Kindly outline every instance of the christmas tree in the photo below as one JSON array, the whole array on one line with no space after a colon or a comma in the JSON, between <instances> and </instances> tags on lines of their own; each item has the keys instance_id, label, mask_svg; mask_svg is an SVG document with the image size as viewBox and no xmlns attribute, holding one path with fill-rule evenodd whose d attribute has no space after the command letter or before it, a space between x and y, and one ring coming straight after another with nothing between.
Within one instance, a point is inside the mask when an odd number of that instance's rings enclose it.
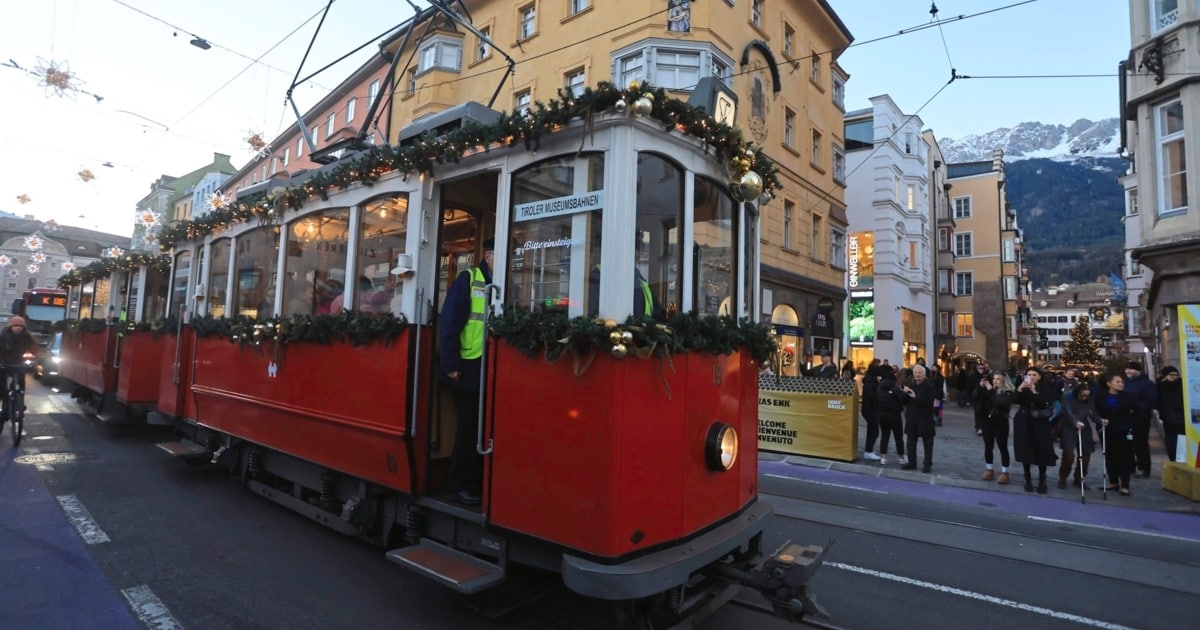
<instances>
[{"instance_id":1,"label":"christmas tree","mask_svg":"<svg viewBox=\"0 0 1200 630\"><path fill-rule=\"evenodd\" d=\"M1102 359L1098 343L1092 338L1088 316L1080 316L1070 333L1071 340L1063 352L1061 361L1063 365L1098 365L1102 363Z\"/></svg>"}]
</instances>

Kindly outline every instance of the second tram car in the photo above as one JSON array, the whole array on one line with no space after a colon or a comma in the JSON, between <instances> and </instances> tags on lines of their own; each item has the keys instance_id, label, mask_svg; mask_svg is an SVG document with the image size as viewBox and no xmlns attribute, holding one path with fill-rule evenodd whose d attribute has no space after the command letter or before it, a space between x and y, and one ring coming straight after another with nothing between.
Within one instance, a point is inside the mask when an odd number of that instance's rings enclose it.
<instances>
[{"instance_id":1,"label":"second tram car","mask_svg":"<svg viewBox=\"0 0 1200 630\"><path fill-rule=\"evenodd\" d=\"M570 589L654 620L692 620L747 587L762 591L780 615L796 619L811 607L806 582L820 563L820 548L791 545L772 554L763 549L763 530L773 508L757 496L757 364L773 344L766 330L747 321L758 309L756 190L745 203L730 194L730 162L763 168L765 157L726 137L723 144L611 107L616 100L641 96L603 85L580 115L549 126L528 144L519 119L498 115L488 137L464 120L436 138L423 128L401 131L402 145L378 148L242 196L226 221L189 225L167 233L171 270L132 265L110 277L67 277L113 297L129 321L105 315L77 323L62 351L76 360L94 344L102 368L119 372L115 383L73 375L79 385L178 425L181 440L161 446L174 455L227 467L258 493L340 532L380 544L393 561L468 595L487 591L527 568L557 574ZM493 280L483 293L487 306L479 436L455 433L455 406L464 400L438 373L439 316L450 282L479 262L485 240L495 240ZM481 505L464 505L448 492L448 459L460 440L470 440L483 462ZM634 313L635 293L662 305L662 313Z\"/></svg>"}]
</instances>

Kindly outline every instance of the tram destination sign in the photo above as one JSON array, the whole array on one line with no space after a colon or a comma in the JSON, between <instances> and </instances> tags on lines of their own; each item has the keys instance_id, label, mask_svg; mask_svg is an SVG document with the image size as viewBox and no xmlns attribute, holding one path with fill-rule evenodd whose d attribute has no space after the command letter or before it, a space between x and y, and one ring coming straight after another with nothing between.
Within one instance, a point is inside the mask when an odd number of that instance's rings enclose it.
<instances>
[{"instance_id":1,"label":"tram destination sign","mask_svg":"<svg viewBox=\"0 0 1200 630\"><path fill-rule=\"evenodd\" d=\"M604 203L604 190L598 190L585 193L519 204L515 208L515 222L519 222L567 215L594 210L601 209Z\"/></svg>"}]
</instances>

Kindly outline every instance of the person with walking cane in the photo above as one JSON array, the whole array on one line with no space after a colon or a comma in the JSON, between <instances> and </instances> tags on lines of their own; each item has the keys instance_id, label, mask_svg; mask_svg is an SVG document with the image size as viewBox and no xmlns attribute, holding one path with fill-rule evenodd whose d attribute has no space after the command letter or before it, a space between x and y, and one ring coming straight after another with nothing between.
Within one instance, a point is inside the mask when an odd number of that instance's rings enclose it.
<instances>
[{"instance_id":1,"label":"person with walking cane","mask_svg":"<svg viewBox=\"0 0 1200 630\"><path fill-rule=\"evenodd\" d=\"M1106 475L1104 489L1106 497L1107 490L1118 490L1121 496L1131 496L1130 479L1134 466L1134 426L1136 413L1135 404L1130 395L1124 391L1125 384L1123 375L1117 374L1110 374L1106 382L1106 391L1096 396L1094 410L1099 419L1099 425Z\"/></svg>"},{"instance_id":2,"label":"person with walking cane","mask_svg":"<svg viewBox=\"0 0 1200 630\"><path fill-rule=\"evenodd\" d=\"M1062 426L1059 443L1062 454L1062 460L1059 471L1058 489L1065 489L1067 480L1074 468L1074 486L1086 489L1085 479L1094 447L1094 442L1091 429L1093 413L1093 403L1090 390L1086 383L1076 383L1062 393L1062 415L1059 420Z\"/></svg>"}]
</instances>

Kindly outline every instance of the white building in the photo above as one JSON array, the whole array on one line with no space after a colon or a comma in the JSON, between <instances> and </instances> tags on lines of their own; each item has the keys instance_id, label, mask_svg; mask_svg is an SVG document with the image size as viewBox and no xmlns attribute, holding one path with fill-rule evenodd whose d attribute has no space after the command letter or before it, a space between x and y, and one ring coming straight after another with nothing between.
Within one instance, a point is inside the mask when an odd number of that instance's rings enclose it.
<instances>
[{"instance_id":1,"label":"white building","mask_svg":"<svg viewBox=\"0 0 1200 630\"><path fill-rule=\"evenodd\" d=\"M850 261L849 278L848 354L860 368L876 357L908 365L923 357L929 362L936 360L933 331L936 315L932 278L933 258L928 156L929 147L923 135L921 118L904 114L887 94L871 98L872 107L847 113L844 122L848 176L846 194Z\"/></svg>"}]
</instances>

